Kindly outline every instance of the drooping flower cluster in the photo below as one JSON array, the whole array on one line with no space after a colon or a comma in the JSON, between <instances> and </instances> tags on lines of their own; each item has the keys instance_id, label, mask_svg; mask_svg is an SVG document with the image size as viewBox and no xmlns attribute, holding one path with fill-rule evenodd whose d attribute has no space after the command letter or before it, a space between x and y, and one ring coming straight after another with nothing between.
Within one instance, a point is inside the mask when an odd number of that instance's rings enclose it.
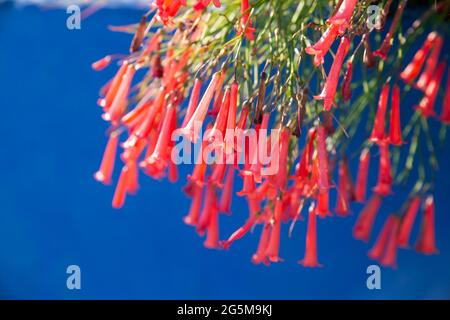
<instances>
[{"instance_id":1,"label":"drooping flower cluster","mask_svg":"<svg viewBox=\"0 0 450 320\"><path fill-rule=\"evenodd\" d=\"M104 184L112 184L119 148L122 164L112 202L114 208L122 208L128 195L137 193L141 172L155 179L167 178L172 182L178 181L177 163L195 163L183 191L192 201L183 221L204 238L204 247L229 249L236 240L260 229L259 243L251 259L254 264L267 264L283 261L280 243L284 225L289 224L291 233L297 221L307 219L304 256L300 263L308 267L319 266L317 239L319 235L317 218L328 219L334 215L347 218L351 212L352 202L366 203L353 229L354 238L370 241L373 226L386 197L392 196L397 177L405 177L410 169L420 131L414 128L406 170L401 176L394 173L392 151L401 149L410 130L405 133L402 126L401 84L396 82L398 76L382 69L393 46L393 40L407 1L401 1L380 48L372 53L370 44L372 29L366 26L368 1L341 0L323 24L324 31L315 32L316 21L309 21L311 12L319 8L329 10L328 1L318 1L313 4L286 0L273 6L271 2L198 0L156 0L135 28L129 55L108 55L92 64L94 70L101 71L117 59L119 67L114 77L101 89L98 103L102 110L102 118L109 124L107 145L95 179ZM435 253L434 202L428 181L421 178L404 208L397 213L389 215L369 255L385 266L395 266L397 247L408 247L411 231L420 207L423 202L422 229L416 244L417 251L427 254ZM439 61L444 37L433 31L399 76L405 83L423 91L424 95L410 121L417 129L432 116L446 65ZM380 90L377 108L368 114L372 130L363 144L356 179L352 179L351 166L352 158L345 154L346 142L354 136L363 112ZM245 198L249 209L245 221L230 235L220 234L220 221L233 213L232 201L234 195ZM374 75L384 80L379 91L378 82L364 78L365 93L359 96L352 92L357 66L373 68ZM369 174L372 155L378 155L378 181L372 188ZM449 93L447 89L441 116L442 123L450 123ZM318 77L321 88L315 92L310 81L312 75ZM333 61L327 73L323 66L328 52ZM446 6L439 5L429 10L436 15ZM237 177L242 185L242 190L234 190ZM387 1L384 11L386 15L392 1ZM335 42L338 48L335 54L330 51ZM333 208L329 201L334 195L336 200ZM363 55L358 54L360 48L364 49ZM372 194L366 202L368 190Z\"/></svg>"}]
</instances>

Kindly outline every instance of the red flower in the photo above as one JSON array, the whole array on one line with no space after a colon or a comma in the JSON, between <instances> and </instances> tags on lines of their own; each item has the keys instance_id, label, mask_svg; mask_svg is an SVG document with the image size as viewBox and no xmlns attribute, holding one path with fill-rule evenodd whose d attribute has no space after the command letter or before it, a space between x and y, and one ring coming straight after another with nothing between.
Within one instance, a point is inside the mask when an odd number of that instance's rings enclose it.
<instances>
[{"instance_id":1,"label":"red flower","mask_svg":"<svg viewBox=\"0 0 450 320\"><path fill-rule=\"evenodd\" d=\"M283 260L279 256L280 233L281 231L282 209L282 200L277 197L275 205L273 221L272 225L272 229L268 245L266 251L265 256L272 262L279 262Z\"/></svg>"},{"instance_id":2,"label":"red flower","mask_svg":"<svg viewBox=\"0 0 450 320\"><path fill-rule=\"evenodd\" d=\"M111 184L111 179L113 172L118 143L120 134L117 132L112 132L109 137L104 153L100 167L100 169L95 173L94 178L98 181L106 185Z\"/></svg>"},{"instance_id":3,"label":"red flower","mask_svg":"<svg viewBox=\"0 0 450 320\"><path fill-rule=\"evenodd\" d=\"M230 208L231 206L233 186L234 174L234 170L235 170L233 166L229 166L227 174L225 180L225 182L221 197L219 204L219 208L220 212L224 212L228 214L232 213L231 212Z\"/></svg>"},{"instance_id":4,"label":"red flower","mask_svg":"<svg viewBox=\"0 0 450 320\"><path fill-rule=\"evenodd\" d=\"M351 195L351 183L349 175L348 166L346 159L342 159L339 164L338 175L338 190L336 200L336 206L335 211L337 215L342 216L347 216L349 212L349 198Z\"/></svg>"},{"instance_id":5,"label":"red flower","mask_svg":"<svg viewBox=\"0 0 450 320\"><path fill-rule=\"evenodd\" d=\"M392 176L390 160L389 147L388 143L379 144L380 155L379 168L378 181L376 186L374 187L373 191L383 196L388 196L391 192L391 186L393 181Z\"/></svg>"},{"instance_id":6,"label":"red flower","mask_svg":"<svg viewBox=\"0 0 450 320\"><path fill-rule=\"evenodd\" d=\"M425 92L425 95L420 102L419 105L415 107L418 110L420 110L422 116L427 117L435 114L434 108L435 102L439 88L440 83L446 66L446 62L441 62L427 85Z\"/></svg>"},{"instance_id":7,"label":"red flower","mask_svg":"<svg viewBox=\"0 0 450 320\"><path fill-rule=\"evenodd\" d=\"M203 123L207 113L208 108L212 99L217 86L220 75L221 72L214 74L209 85L196 109L187 124L181 129L183 133L187 135L191 140L194 144L197 140L198 132L195 132L200 129L200 127Z\"/></svg>"},{"instance_id":8,"label":"red flower","mask_svg":"<svg viewBox=\"0 0 450 320\"><path fill-rule=\"evenodd\" d=\"M425 91L436 70L436 65L437 67L439 60L439 56L443 45L443 41L442 36L436 35L431 53L427 60L425 68L418 80L416 86L423 91Z\"/></svg>"},{"instance_id":9,"label":"red flower","mask_svg":"<svg viewBox=\"0 0 450 320\"><path fill-rule=\"evenodd\" d=\"M332 216L331 215L329 208L329 190L322 190L324 191L319 191L317 195L317 212L320 218L324 219L328 216Z\"/></svg>"},{"instance_id":10,"label":"red flower","mask_svg":"<svg viewBox=\"0 0 450 320\"><path fill-rule=\"evenodd\" d=\"M211 212L209 213L210 217L209 218L209 222L207 228L207 236L204 242L204 246L211 249L218 248L220 247L219 240L219 219L217 207L216 205L215 206L214 204L210 210Z\"/></svg>"},{"instance_id":11,"label":"red flower","mask_svg":"<svg viewBox=\"0 0 450 320\"><path fill-rule=\"evenodd\" d=\"M357 0L343 0L340 5L339 8L335 14L327 20L327 24L335 25L339 26L339 31L342 35L345 31L349 25L353 12L357 2Z\"/></svg>"},{"instance_id":12,"label":"red flower","mask_svg":"<svg viewBox=\"0 0 450 320\"><path fill-rule=\"evenodd\" d=\"M370 140L374 142L383 142L385 138L385 117L387 106L389 91L390 87L389 84L384 84L381 92L378 104L378 109L375 118L374 122L374 126L371 135Z\"/></svg>"},{"instance_id":13,"label":"red flower","mask_svg":"<svg viewBox=\"0 0 450 320\"><path fill-rule=\"evenodd\" d=\"M379 194L374 193L363 209L359 216L353 229L353 236L357 239L368 242L375 218L381 205L382 198Z\"/></svg>"},{"instance_id":14,"label":"red flower","mask_svg":"<svg viewBox=\"0 0 450 320\"><path fill-rule=\"evenodd\" d=\"M287 186L288 164L289 141L290 139L290 130L287 128L283 128L281 131L280 144L279 167L278 174L277 172L276 178L277 186L280 190L285 191Z\"/></svg>"},{"instance_id":15,"label":"red flower","mask_svg":"<svg viewBox=\"0 0 450 320\"><path fill-rule=\"evenodd\" d=\"M390 215L386 221L374 245L368 254L371 259L378 260L382 265L387 266L394 267L396 266L397 240L397 232L399 221L398 216L394 215Z\"/></svg>"},{"instance_id":16,"label":"red flower","mask_svg":"<svg viewBox=\"0 0 450 320\"><path fill-rule=\"evenodd\" d=\"M380 48L374 52L374 55L379 56L382 60L386 59L393 42L393 36L396 30L399 23L407 2L407 0L402 0L399 4L392 22L388 32L385 37Z\"/></svg>"},{"instance_id":17,"label":"red flower","mask_svg":"<svg viewBox=\"0 0 450 320\"><path fill-rule=\"evenodd\" d=\"M325 129L321 124L317 128L317 146L318 172L318 185L320 191L326 191L330 188L329 181L328 158L326 148L326 136Z\"/></svg>"},{"instance_id":18,"label":"red flower","mask_svg":"<svg viewBox=\"0 0 450 320\"><path fill-rule=\"evenodd\" d=\"M186 0L156 0L156 5L158 8L158 15L161 21L165 24L171 20L178 12L181 6L186 4Z\"/></svg>"},{"instance_id":19,"label":"red flower","mask_svg":"<svg viewBox=\"0 0 450 320\"><path fill-rule=\"evenodd\" d=\"M421 198L418 196L413 196L409 201L408 206L405 212L402 217L397 236L397 240L399 247L406 248L408 247L409 240L411 231L418 211L421 203Z\"/></svg>"},{"instance_id":20,"label":"red flower","mask_svg":"<svg viewBox=\"0 0 450 320\"><path fill-rule=\"evenodd\" d=\"M258 264L263 263L267 265L269 264L268 260L266 256L266 253L270 238L271 230L270 224L269 222L265 222L262 229L260 238L258 246L256 253L252 255L252 261L254 264Z\"/></svg>"},{"instance_id":21,"label":"red flower","mask_svg":"<svg viewBox=\"0 0 450 320\"><path fill-rule=\"evenodd\" d=\"M173 126L173 122L176 115L176 108L170 105L169 105L166 110L160 133L154 150L150 157L146 158L141 164L142 167L144 167L149 175L158 177L162 175L170 160L170 154L168 146L171 140L171 129Z\"/></svg>"},{"instance_id":22,"label":"red flower","mask_svg":"<svg viewBox=\"0 0 450 320\"><path fill-rule=\"evenodd\" d=\"M331 25L323 34L319 40L313 45L306 48L305 50L306 54L315 55L313 62L315 66L319 66L323 64L324 58L331 46L334 41L339 33L339 26L335 25Z\"/></svg>"},{"instance_id":23,"label":"red flower","mask_svg":"<svg viewBox=\"0 0 450 320\"><path fill-rule=\"evenodd\" d=\"M428 36L421 48L417 51L412 60L401 73L400 76L406 83L411 83L417 77L421 70L430 50L435 42L437 36L437 32L431 32Z\"/></svg>"},{"instance_id":24,"label":"red flower","mask_svg":"<svg viewBox=\"0 0 450 320\"><path fill-rule=\"evenodd\" d=\"M355 192L355 201L360 202L364 202L366 198L367 182L367 178L369 174L370 152L370 148L365 148L361 153L359 160L358 176L356 177Z\"/></svg>"},{"instance_id":25,"label":"red flower","mask_svg":"<svg viewBox=\"0 0 450 320\"><path fill-rule=\"evenodd\" d=\"M445 95L443 102L442 112L440 118L442 122L446 124L450 124L450 71L448 74L446 86Z\"/></svg>"},{"instance_id":26,"label":"red flower","mask_svg":"<svg viewBox=\"0 0 450 320\"><path fill-rule=\"evenodd\" d=\"M194 184L193 186L192 184L193 192L193 196L189 212L189 214L183 219L185 223L192 226L196 226L197 225L200 214L201 204L202 200L202 196L203 186L198 185Z\"/></svg>"},{"instance_id":27,"label":"red flower","mask_svg":"<svg viewBox=\"0 0 450 320\"><path fill-rule=\"evenodd\" d=\"M306 236L305 255L303 260L299 261L299 263L306 267L319 267L321 266L318 261L317 254L317 244L316 217L316 213L314 203L312 203L309 209L308 220L307 232Z\"/></svg>"},{"instance_id":28,"label":"red flower","mask_svg":"<svg viewBox=\"0 0 450 320\"><path fill-rule=\"evenodd\" d=\"M122 169L115 191L112 202L112 207L116 209L120 208L124 205L127 191L128 183L128 178L130 170L128 166L126 164Z\"/></svg>"},{"instance_id":29,"label":"red flower","mask_svg":"<svg viewBox=\"0 0 450 320\"><path fill-rule=\"evenodd\" d=\"M196 231L199 235L203 235L206 229L210 224L211 217L214 215L217 210L217 201L215 192L213 184L207 184L204 201L202 210L201 211L200 219L197 225Z\"/></svg>"},{"instance_id":30,"label":"red flower","mask_svg":"<svg viewBox=\"0 0 450 320\"><path fill-rule=\"evenodd\" d=\"M185 117L181 126L181 127L185 127L191 118L198 104L200 92L201 87L202 83L201 79L197 78L196 78L194 82L193 88L190 97L189 103L187 108L186 111Z\"/></svg>"},{"instance_id":31,"label":"red flower","mask_svg":"<svg viewBox=\"0 0 450 320\"><path fill-rule=\"evenodd\" d=\"M343 101L346 102L350 100L351 98L351 86L353 70L353 65L352 61L348 61L347 64L347 69L342 83L341 90Z\"/></svg>"},{"instance_id":32,"label":"red flower","mask_svg":"<svg viewBox=\"0 0 450 320\"><path fill-rule=\"evenodd\" d=\"M245 37L250 41L254 40L254 34L256 30L252 25L252 21L249 21L250 15L250 10L249 1L247 0L241 0L241 12L242 18L241 16L241 21L238 33L241 34L244 29L245 31Z\"/></svg>"},{"instance_id":33,"label":"red flower","mask_svg":"<svg viewBox=\"0 0 450 320\"><path fill-rule=\"evenodd\" d=\"M196 4L194 4L193 8L200 11L206 9L206 7L210 4L211 0L197 0ZM218 0L212 0L215 7L218 8L221 6L220 1Z\"/></svg>"},{"instance_id":34,"label":"red flower","mask_svg":"<svg viewBox=\"0 0 450 320\"><path fill-rule=\"evenodd\" d=\"M333 105L340 73L342 67L343 61L348 51L350 46L350 42L347 37L343 37L338 48L336 55L322 91L320 95L314 97L314 99L319 100L324 100L324 110L327 111L331 110L332 105Z\"/></svg>"},{"instance_id":35,"label":"red flower","mask_svg":"<svg viewBox=\"0 0 450 320\"><path fill-rule=\"evenodd\" d=\"M423 213L422 224L420 233L415 245L416 250L421 253L429 255L437 253L437 250L435 242L435 220L434 216L435 214L434 199L431 195L426 198L424 206Z\"/></svg>"},{"instance_id":36,"label":"red flower","mask_svg":"<svg viewBox=\"0 0 450 320\"><path fill-rule=\"evenodd\" d=\"M101 59L93 63L92 64L91 66L93 70L98 71L100 71L104 69L109 65L112 60L112 58L109 54Z\"/></svg>"},{"instance_id":37,"label":"red flower","mask_svg":"<svg viewBox=\"0 0 450 320\"><path fill-rule=\"evenodd\" d=\"M213 127L206 136L205 138L212 143L215 139L217 134L221 139L220 138L221 142L226 128L227 122L228 112L230 104L230 90L231 89L227 88L224 96L220 106L219 112L217 115L217 117Z\"/></svg>"},{"instance_id":38,"label":"red flower","mask_svg":"<svg viewBox=\"0 0 450 320\"><path fill-rule=\"evenodd\" d=\"M390 144L397 145L401 145L404 143L402 139L402 133L400 117L400 91L398 86L394 84L392 95L391 105L390 124L389 138L388 139Z\"/></svg>"},{"instance_id":39,"label":"red flower","mask_svg":"<svg viewBox=\"0 0 450 320\"><path fill-rule=\"evenodd\" d=\"M233 242L241 238L250 231L252 227L253 227L257 220L257 216L255 215L251 215L247 220L244 225L237 230L226 240L221 242L221 246L225 249L229 248Z\"/></svg>"}]
</instances>

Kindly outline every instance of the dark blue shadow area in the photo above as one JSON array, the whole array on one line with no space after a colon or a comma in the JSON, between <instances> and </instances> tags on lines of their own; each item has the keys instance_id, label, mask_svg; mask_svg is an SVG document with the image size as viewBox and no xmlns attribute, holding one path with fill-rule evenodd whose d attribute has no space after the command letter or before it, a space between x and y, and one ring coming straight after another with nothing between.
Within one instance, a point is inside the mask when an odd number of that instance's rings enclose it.
<instances>
[{"instance_id":1,"label":"dark blue shadow area","mask_svg":"<svg viewBox=\"0 0 450 320\"><path fill-rule=\"evenodd\" d=\"M59 299L100 298L153 298L162 299L181 298L283 298L287 299L304 298L372 299L391 298L450 298L450 246L448 234L450 223L448 191L450 187L450 166L442 160L435 195L436 204L437 240L441 255L426 257L409 250L399 251L398 270L382 269L382 290L372 292L366 288L366 267L372 263L367 257L368 245L354 240L350 234L356 214L346 219L334 218L318 221L319 258L324 268L306 269L296 263L304 254L305 223L298 223L292 240L283 232L281 255L287 261L267 267L251 265L250 258L259 240L259 230L238 242L228 251L211 251L204 248L201 239L181 221L189 207L189 201L181 191L188 168L181 168L179 184L173 185L141 176L141 190L137 196L129 198L124 209L117 211L110 207L113 190L94 181L92 174L98 167L106 139L104 133L106 126L100 118L100 109L95 105L98 90L113 73L113 67L102 73L94 73L90 68L91 62L107 54L125 52L130 40L129 36L107 31L107 24L121 25L136 22L140 16L139 11L101 11L83 22L81 30L71 31L66 28L66 14L64 10L46 11L35 8L15 9L9 6L0 7L0 136L3 142L0 157L0 298L55 298ZM241 199L234 199L232 217L222 216L223 237L228 235L245 220L247 213L246 203ZM383 206L375 227L377 233L386 216L401 206L405 195L402 190L396 190L397 197L391 197ZM71 291L66 288L66 267L73 264L80 265L82 274L82 289ZM450 158L450 147L440 153L441 159ZM405 107L412 106L416 100L402 102ZM354 205L353 212L359 212L360 206ZM376 165L371 179L376 180Z\"/></svg>"}]
</instances>

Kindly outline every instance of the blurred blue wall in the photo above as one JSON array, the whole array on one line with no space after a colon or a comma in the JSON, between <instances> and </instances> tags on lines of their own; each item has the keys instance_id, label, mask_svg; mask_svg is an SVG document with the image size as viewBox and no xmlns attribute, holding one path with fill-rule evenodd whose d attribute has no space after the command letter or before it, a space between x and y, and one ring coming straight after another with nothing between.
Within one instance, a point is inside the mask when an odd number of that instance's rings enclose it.
<instances>
[{"instance_id":1,"label":"blurred blue wall","mask_svg":"<svg viewBox=\"0 0 450 320\"><path fill-rule=\"evenodd\" d=\"M106 126L95 103L98 90L113 73L113 67L102 73L91 72L90 63L106 54L124 52L128 47L130 36L107 31L106 26L133 23L139 19L141 12L129 10L104 10L84 21L80 31L69 31L65 25L67 16L64 10L47 11L33 7L16 9L9 5L0 5L0 134L2 145L0 158L0 298L60 299L125 298L137 299L254 298L315 299L450 298L450 239L448 232L450 225L450 165L442 161L435 194L437 237L440 255L425 257L412 251L399 250L398 270L382 269L382 290L372 292L366 288L366 267L373 263L365 256L369 246L353 239L350 232L357 214L345 219L335 218L318 221L319 258L324 268L306 269L296 263L304 254L305 223L298 223L292 240L283 232L281 255L287 261L267 267L251 265L250 258L259 240L259 230L234 244L230 251L213 251L203 248L201 239L181 221L189 207L189 201L180 190L189 168L181 168L179 184L173 185L141 176L141 189L138 196L129 198L124 209L117 211L110 207L113 190L94 181L92 174L98 167L106 140L104 134ZM221 220L222 238L226 237L245 220L247 213L245 201L234 198L232 217L223 216ZM389 213L399 208L406 194L398 188L395 195L385 202L375 225L375 235ZM82 289L71 291L66 288L66 267L72 264L80 265L82 273ZM411 107L421 96L412 94L411 100L402 102L402 109ZM450 157L450 147L440 152L441 161ZM362 206L354 205L353 212L358 213ZM414 234L419 230L416 223Z\"/></svg>"}]
</instances>

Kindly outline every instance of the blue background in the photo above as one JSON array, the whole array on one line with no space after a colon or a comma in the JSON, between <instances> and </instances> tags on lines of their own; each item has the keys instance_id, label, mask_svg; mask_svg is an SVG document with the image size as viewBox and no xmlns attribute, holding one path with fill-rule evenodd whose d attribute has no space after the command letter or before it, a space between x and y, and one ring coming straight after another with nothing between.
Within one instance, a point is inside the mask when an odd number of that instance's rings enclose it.
<instances>
[{"instance_id":1,"label":"blue background","mask_svg":"<svg viewBox=\"0 0 450 320\"><path fill-rule=\"evenodd\" d=\"M109 53L122 53L128 48L130 36L107 31L106 26L133 23L139 19L141 12L132 10L103 10L83 22L81 31L70 31L65 27L67 15L64 10L45 10L34 7L17 9L10 5L0 5L0 134L2 145L0 158L0 298L41 299L119 298L130 299L260 298L311 299L450 298L450 246L448 232L450 225L449 205L450 169L446 161L442 161L435 193L437 238L440 255L426 257L409 250L399 250L398 270L382 269L382 290L369 291L366 287L366 267L373 263L366 256L369 245L354 240L350 232L357 214L345 219L335 218L318 221L319 259L324 268L306 269L296 263L304 254L305 223L297 223L292 240L283 232L281 255L287 261L267 267L251 265L250 259L257 246L259 230L234 244L229 251L207 250L193 230L182 223L182 218L188 211L189 201L180 190L190 168L183 167L180 171L180 182L174 185L141 176L138 196L128 198L124 209L117 211L110 207L113 190L94 181L92 174L98 167L106 140L106 125L100 118L100 111L96 104L98 90L113 73L113 67L102 73L94 73L90 68L91 62ZM244 200L234 198L232 217L221 216L222 239L244 222L248 213ZM375 225L374 236L389 213L397 209L404 200L405 195L399 187L395 196L386 199ZM73 264L81 266L82 289L70 291L66 287L66 267ZM421 96L413 93L402 105L412 106ZM439 151L441 160L450 158L450 148ZM376 178L376 165L373 165L372 181ZM361 206L353 205L353 212L358 213ZM419 227L416 222L413 240ZM356 163L352 161L353 172Z\"/></svg>"}]
</instances>

